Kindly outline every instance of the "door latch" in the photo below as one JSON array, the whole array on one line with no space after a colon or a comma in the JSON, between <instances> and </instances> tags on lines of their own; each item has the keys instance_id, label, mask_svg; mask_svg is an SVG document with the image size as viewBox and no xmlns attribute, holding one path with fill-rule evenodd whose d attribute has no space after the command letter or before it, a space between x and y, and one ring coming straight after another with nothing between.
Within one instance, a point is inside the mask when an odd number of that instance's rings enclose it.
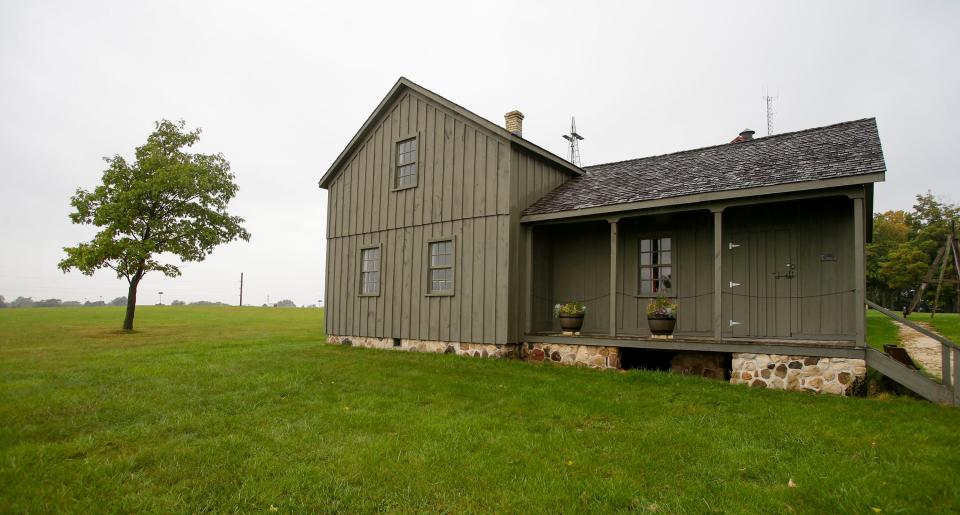
<instances>
[{"instance_id":1,"label":"door latch","mask_svg":"<svg viewBox=\"0 0 960 515\"><path fill-rule=\"evenodd\" d=\"M728 244L728 250L732 250L733 249L742 246L739 244L737 244L730 242Z\"/></svg>"},{"instance_id":2,"label":"door latch","mask_svg":"<svg viewBox=\"0 0 960 515\"><path fill-rule=\"evenodd\" d=\"M735 283L737 282L730 281L729 284L729 288L733 288L741 285L739 284L741 283Z\"/></svg>"},{"instance_id":3,"label":"door latch","mask_svg":"<svg viewBox=\"0 0 960 515\"><path fill-rule=\"evenodd\" d=\"M791 279L796 276L795 266L793 263L789 262L785 264L786 272L782 273L775 272L771 272L771 275L776 279L784 278Z\"/></svg>"},{"instance_id":4,"label":"door latch","mask_svg":"<svg viewBox=\"0 0 960 515\"><path fill-rule=\"evenodd\" d=\"M729 326L732 327L737 325L741 325L741 323L733 320L729 320Z\"/></svg>"}]
</instances>

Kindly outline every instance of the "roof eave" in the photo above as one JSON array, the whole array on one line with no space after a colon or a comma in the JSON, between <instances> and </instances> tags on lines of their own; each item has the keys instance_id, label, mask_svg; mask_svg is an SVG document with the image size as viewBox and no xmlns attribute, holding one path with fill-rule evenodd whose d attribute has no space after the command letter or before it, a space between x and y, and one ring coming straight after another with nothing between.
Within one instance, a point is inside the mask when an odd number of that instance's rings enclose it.
<instances>
[{"instance_id":1,"label":"roof eave","mask_svg":"<svg viewBox=\"0 0 960 515\"><path fill-rule=\"evenodd\" d=\"M882 182L885 180L885 172L872 173L828 179L798 182L756 187L718 191L624 203L536 214L526 214L521 217L521 223L541 222L555 220L613 214L672 206L703 203L762 196L833 188Z\"/></svg>"},{"instance_id":2,"label":"roof eave","mask_svg":"<svg viewBox=\"0 0 960 515\"><path fill-rule=\"evenodd\" d=\"M319 188L327 188L339 168L360 142L367 131L374 123L381 113L404 89L408 89L462 116L472 122L490 131L503 137L512 143L530 151L560 166L575 175L581 175L585 173L583 169L538 146L527 140L511 133L504 128L421 86L401 76L390 90L369 116L357 132L331 165L318 182Z\"/></svg>"}]
</instances>

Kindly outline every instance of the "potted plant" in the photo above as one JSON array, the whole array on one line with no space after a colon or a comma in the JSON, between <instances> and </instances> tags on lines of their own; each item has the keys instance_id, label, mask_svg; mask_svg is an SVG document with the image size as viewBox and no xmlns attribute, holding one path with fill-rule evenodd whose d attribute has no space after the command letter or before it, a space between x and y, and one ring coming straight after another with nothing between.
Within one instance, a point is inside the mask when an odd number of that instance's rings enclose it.
<instances>
[{"instance_id":1,"label":"potted plant","mask_svg":"<svg viewBox=\"0 0 960 515\"><path fill-rule=\"evenodd\" d=\"M667 297L658 296L649 303L647 307L647 315L649 328L652 335L671 335L674 330L676 322L677 305L675 301Z\"/></svg>"},{"instance_id":2,"label":"potted plant","mask_svg":"<svg viewBox=\"0 0 960 515\"><path fill-rule=\"evenodd\" d=\"M583 325L583 319L586 309L582 303L576 302L568 302L554 305L554 314L559 320L561 328L565 332L569 332L578 333Z\"/></svg>"}]
</instances>

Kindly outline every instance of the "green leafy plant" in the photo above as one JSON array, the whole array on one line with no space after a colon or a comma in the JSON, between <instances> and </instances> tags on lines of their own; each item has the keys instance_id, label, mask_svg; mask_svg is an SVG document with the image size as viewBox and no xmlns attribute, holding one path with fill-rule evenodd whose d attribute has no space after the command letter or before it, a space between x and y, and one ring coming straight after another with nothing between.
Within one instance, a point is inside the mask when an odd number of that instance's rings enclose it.
<instances>
[{"instance_id":1,"label":"green leafy plant","mask_svg":"<svg viewBox=\"0 0 960 515\"><path fill-rule=\"evenodd\" d=\"M649 318L668 319L676 319L677 305L674 300L667 297L658 296L647 305L647 315Z\"/></svg>"},{"instance_id":2,"label":"green leafy plant","mask_svg":"<svg viewBox=\"0 0 960 515\"><path fill-rule=\"evenodd\" d=\"M556 317L563 316L576 316L583 315L587 309L581 302L569 302L567 303L559 303L554 306L554 314Z\"/></svg>"}]
</instances>

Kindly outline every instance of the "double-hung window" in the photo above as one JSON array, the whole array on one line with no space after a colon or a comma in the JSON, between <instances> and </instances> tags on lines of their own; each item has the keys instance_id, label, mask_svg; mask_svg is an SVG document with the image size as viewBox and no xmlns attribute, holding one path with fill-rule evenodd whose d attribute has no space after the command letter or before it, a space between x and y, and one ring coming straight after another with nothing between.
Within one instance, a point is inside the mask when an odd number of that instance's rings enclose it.
<instances>
[{"instance_id":1,"label":"double-hung window","mask_svg":"<svg viewBox=\"0 0 960 515\"><path fill-rule=\"evenodd\" d=\"M361 256L360 295L365 296L375 296L379 295L380 273L380 246L361 248Z\"/></svg>"},{"instance_id":2,"label":"double-hung window","mask_svg":"<svg viewBox=\"0 0 960 515\"><path fill-rule=\"evenodd\" d=\"M429 242L428 290L429 294L440 295L452 295L454 292L454 241L450 239Z\"/></svg>"},{"instance_id":3,"label":"double-hung window","mask_svg":"<svg viewBox=\"0 0 960 515\"><path fill-rule=\"evenodd\" d=\"M672 243L670 237L659 237L661 238L640 239L639 246L640 261L639 266L639 289L640 295L670 294L672 290Z\"/></svg>"},{"instance_id":4,"label":"double-hung window","mask_svg":"<svg viewBox=\"0 0 960 515\"><path fill-rule=\"evenodd\" d=\"M417 186L417 137L407 139L403 140L397 143L396 155L397 157L395 174L394 189L403 189Z\"/></svg>"}]
</instances>

